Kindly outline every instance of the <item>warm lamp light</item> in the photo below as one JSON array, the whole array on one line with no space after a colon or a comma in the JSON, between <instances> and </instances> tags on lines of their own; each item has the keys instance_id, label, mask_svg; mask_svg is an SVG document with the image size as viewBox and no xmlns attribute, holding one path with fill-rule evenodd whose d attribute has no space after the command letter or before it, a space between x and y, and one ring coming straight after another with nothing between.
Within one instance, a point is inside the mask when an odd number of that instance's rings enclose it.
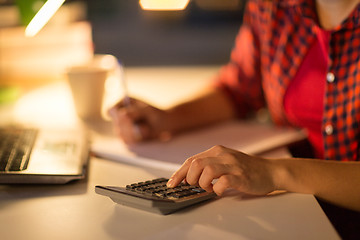
<instances>
[{"instance_id":1,"label":"warm lamp light","mask_svg":"<svg viewBox=\"0 0 360 240\"><path fill-rule=\"evenodd\" d=\"M142 9L146 10L159 11L175 11L184 10L187 6L190 0L140 0L139 3Z\"/></svg>"},{"instance_id":2,"label":"warm lamp light","mask_svg":"<svg viewBox=\"0 0 360 240\"><path fill-rule=\"evenodd\" d=\"M25 36L28 37L32 37L36 35L45 25L56 12L62 5L65 1L66 0L48 0L35 15L28 25L25 30Z\"/></svg>"}]
</instances>

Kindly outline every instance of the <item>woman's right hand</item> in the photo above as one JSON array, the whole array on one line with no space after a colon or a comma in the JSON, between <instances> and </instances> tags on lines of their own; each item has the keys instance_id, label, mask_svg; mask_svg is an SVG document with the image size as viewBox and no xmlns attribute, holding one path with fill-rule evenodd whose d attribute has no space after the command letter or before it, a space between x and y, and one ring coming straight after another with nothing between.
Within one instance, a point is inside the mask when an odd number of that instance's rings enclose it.
<instances>
[{"instance_id":1,"label":"woman's right hand","mask_svg":"<svg viewBox=\"0 0 360 240\"><path fill-rule=\"evenodd\" d=\"M156 138L166 140L171 137L171 133L168 118L168 113L164 110L162 110L142 101L137 99L131 98L129 103L125 103L125 100L121 101L109 110L109 114L112 118L115 132L126 144L131 144Z\"/></svg>"}]
</instances>

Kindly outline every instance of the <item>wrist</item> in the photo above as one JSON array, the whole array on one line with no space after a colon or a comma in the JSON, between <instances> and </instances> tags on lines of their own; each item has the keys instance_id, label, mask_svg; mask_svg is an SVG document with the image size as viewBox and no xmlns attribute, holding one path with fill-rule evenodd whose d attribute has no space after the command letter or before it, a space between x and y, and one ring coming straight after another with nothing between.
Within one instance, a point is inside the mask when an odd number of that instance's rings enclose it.
<instances>
[{"instance_id":1,"label":"wrist","mask_svg":"<svg viewBox=\"0 0 360 240\"><path fill-rule=\"evenodd\" d=\"M274 159L273 162L273 177L274 185L277 190L284 190L290 192L294 192L309 193L313 194L312 183L309 177L305 176L307 175L303 165L309 162L300 161L296 159Z\"/></svg>"},{"instance_id":2,"label":"wrist","mask_svg":"<svg viewBox=\"0 0 360 240\"><path fill-rule=\"evenodd\" d=\"M288 168L286 166L285 161L284 161L280 159L270 159L271 171L271 176L274 187L274 190L283 190L288 191L289 189L287 185L289 182L291 178L291 175Z\"/></svg>"}]
</instances>

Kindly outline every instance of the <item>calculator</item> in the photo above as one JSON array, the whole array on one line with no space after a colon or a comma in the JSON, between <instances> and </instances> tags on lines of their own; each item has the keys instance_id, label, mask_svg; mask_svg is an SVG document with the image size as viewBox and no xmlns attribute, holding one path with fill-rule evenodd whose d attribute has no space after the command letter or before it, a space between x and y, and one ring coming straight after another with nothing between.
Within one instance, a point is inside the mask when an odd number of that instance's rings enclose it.
<instances>
[{"instance_id":1,"label":"calculator","mask_svg":"<svg viewBox=\"0 0 360 240\"><path fill-rule=\"evenodd\" d=\"M212 192L207 192L203 189L199 187L190 185L186 183L180 183L176 188L167 188L166 184L168 180L167 178L158 178L152 180L130 184L125 187L109 186L95 186L95 193L109 197L116 203L154 213L165 215L172 213L178 210L210 199L216 196L216 194Z\"/></svg>"}]
</instances>

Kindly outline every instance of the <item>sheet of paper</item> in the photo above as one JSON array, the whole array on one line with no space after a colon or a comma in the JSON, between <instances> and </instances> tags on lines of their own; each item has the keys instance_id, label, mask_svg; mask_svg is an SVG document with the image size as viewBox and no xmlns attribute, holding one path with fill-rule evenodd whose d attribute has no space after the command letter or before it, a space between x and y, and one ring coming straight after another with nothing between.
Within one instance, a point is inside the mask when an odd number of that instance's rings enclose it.
<instances>
[{"instance_id":1,"label":"sheet of paper","mask_svg":"<svg viewBox=\"0 0 360 240\"><path fill-rule=\"evenodd\" d=\"M249 154L260 154L270 150L285 146L291 143L304 139L305 135L302 131L286 128L280 128L267 124L261 124L253 122L241 121L232 121L179 135L170 140L165 142L157 141L151 141L129 146L125 144L119 139L113 136L99 133L93 135L91 149L94 154L100 157L145 166L154 166L169 169L176 169L189 157L210 148L215 145L220 145L239 150Z\"/></svg>"}]
</instances>

